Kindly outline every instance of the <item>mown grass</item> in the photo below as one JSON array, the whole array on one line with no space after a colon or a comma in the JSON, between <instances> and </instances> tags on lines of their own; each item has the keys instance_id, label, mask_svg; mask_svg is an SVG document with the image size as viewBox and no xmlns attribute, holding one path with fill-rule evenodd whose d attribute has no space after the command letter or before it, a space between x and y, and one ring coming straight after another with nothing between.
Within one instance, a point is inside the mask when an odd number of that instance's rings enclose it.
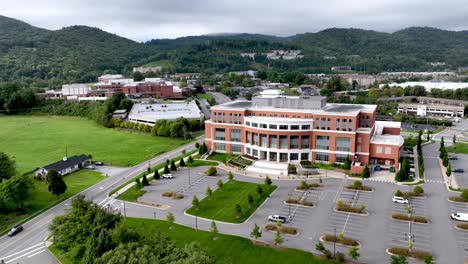
<instances>
[{"instance_id":1,"label":"mown grass","mask_svg":"<svg viewBox=\"0 0 468 264\"><path fill-rule=\"evenodd\" d=\"M41 116L1 116L0 121L0 150L15 158L18 170L23 173L59 160L63 158L67 152L68 156L79 154L91 154L93 159L119 166L128 166L133 165L187 143L190 140L173 139L165 137L155 137L139 132L117 130L105 128L92 121L83 118L75 117Z\"/></svg>"},{"instance_id":2,"label":"mown grass","mask_svg":"<svg viewBox=\"0 0 468 264\"><path fill-rule=\"evenodd\" d=\"M455 145L450 146L446 147L446 150L449 152L465 154L468 154L468 145L467 143L463 143L457 142L459 143L455 143Z\"/></svg>"},{"instance_id":3,"label":"mown grass","mask_svg":"<svg viewBox=\"0 0 468 264\"><path fill-rule=\"evenodd\" d=\"M64 200L97 183L105 178L99 172L83 169L68 175L64 176L64 180L67 186L66 192L60 196L58 201L56 196L51 194L48 190L47 182L34 179L34 189L31 190L29 195L25 202L27 209L21 212L13 212L8 214L4 213L0 213L0 232L1 232L11 227L10 226L48 207Z\"/></svg>"},{"instance_id":4,"label":"mown grass","mask_svg":"<svg viewBox=\"0 0 468 264\"><path fill-rule=\"evenodd\" d=\"M200 202L198 207L191 207L187 212L187 213L201 217L225 222L240 223L245 221L263 202L277 187L273 185L266 185L262 184L263 193L260 196L257 192L257 184L232 180L225 183L223 187L217 189L213 192L212 197L206 197L202 200ZM248 195L250 194L254 197L254 202L250 206L248 202ZM236 204L240 204L242 212L238 215L235 210Z\"/></svg>"},{"instance_id":5,"label":"mown grass","mask_svg":"<svg viewBox=\"0 0 468 264\"><path fill-rule=\"evenodd\" d=\"M225 163L230 159L233 157L237 156L239 155L234 155L226 153L223 153L215 152L206 159L211 160L213 160L218 161L224 163Z\"/></svg>"}]
</instances>

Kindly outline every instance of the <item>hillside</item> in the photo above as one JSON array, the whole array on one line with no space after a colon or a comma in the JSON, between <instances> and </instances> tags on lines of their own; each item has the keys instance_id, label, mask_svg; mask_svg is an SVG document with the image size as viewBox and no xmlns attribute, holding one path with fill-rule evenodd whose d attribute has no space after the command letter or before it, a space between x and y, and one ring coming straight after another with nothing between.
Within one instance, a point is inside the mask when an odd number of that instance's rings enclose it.
<instances>
[{"instance_id":1,"label":"hillside","mask_svg":"<svg viewBox=\"0 0 468 264\"><path fill-rule=\"evenodd\" d=\"M139 43L95 28L83 26L73 26L54 31L38 28L14 19L0 16L0 81L22 81L22 86L56 88L63 83L95 81L96 77L104 73L118 73L131 74L131 67L138 65L160 65L170 72L204 72L211 73L253 69L269 69L279 71L300 71L308 73L330 72L331 66L342 65L352 66L352 70L371 73L386 71L415 71L456 69L461 66L468 66L468 31L449 31L423 27L408 28L392 33L385 33L367 30L331 28L315 33L306 33L285 37L280 37L257 34L223 34L183 37L175 39L162 39ZM262 54L274 49L300 49L305 58L297 60L269 60ZM241 52L257 52L255 60L240 57ZM432 67L429 62L446 62L443 66Z\"/></svg>"},{"instance_id":2,"label":"hillside","mask_svg":"<svg viewBox=\"0 0 468 264\"><path fill-rule=\"evenodd\" d=\"M0 16L0 80L5 81L21 80L26 83L41 87L56 87L65 82L88 82L95 81L96 77L105 71L112 72L121 72L132 63L153 53L150 47L141 44L106 32L96 28L81 26L73 26L54 31L37 28L20 21Z\"/></svg>"}]
</instances>

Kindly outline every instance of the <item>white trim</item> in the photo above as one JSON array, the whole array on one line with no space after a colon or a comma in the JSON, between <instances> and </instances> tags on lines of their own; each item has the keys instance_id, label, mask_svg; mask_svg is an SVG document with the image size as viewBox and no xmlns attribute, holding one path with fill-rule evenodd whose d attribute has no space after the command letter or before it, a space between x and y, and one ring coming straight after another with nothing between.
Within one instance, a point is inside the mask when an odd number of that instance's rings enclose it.
<instances>
[{"instance_id":1,"label":"white trim","mask_svg":"<svg viewBox=\"0 0 468 264\"><path fill-rule=\"evenodd\" d=\"M337 133L352 134L356 134L356 131L346 131L330 130L332 129L328 130L324 129L325 130L318 129L314 129L311 131L316 132L328 132Z\"/></svg>"}]
</instances>

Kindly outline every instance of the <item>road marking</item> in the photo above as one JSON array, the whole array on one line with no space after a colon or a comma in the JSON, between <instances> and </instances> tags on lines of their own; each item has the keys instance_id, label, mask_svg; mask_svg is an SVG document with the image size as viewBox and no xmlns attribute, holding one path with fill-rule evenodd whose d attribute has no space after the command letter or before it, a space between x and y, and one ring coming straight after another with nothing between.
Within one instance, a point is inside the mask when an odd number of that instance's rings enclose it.
<instances>
[{"instance_id":1,"label":"road marking","mask_svg":"<svg viewBox=\"0 0 468 264\"><path fill-rule=\"evenodd\" d=\"M5 261L5 263L9 263L17 260L26 256L31 255L31 254L41 250L42 249L46 248L47 246L45 245L43 246L42 246L31 251L22 255L16 257L7 261Z\"/></svg>"},{"instance_id":2,"label":"road marking","mask_svg":"<svg viewBox=\"0 0 468 264\"><path fill-rule=\"evenodd\" d=\"M43 242L40 243L35 245L20 251L4 257L1 257L0 260L2 259L6 259L21 253L36 247L41 245L45 243Z\"/></svg>"},{"instance_id":3,"label":"road marking","mask_svg":"<svg viewBox=\"0 0 468 264\"><path fill-rule=\"evenodd\" d=\"M43 250L42 250L27 257L28 258L30 258L42 253L46 251L45 249Z\"/></svg>"}]
</instances>

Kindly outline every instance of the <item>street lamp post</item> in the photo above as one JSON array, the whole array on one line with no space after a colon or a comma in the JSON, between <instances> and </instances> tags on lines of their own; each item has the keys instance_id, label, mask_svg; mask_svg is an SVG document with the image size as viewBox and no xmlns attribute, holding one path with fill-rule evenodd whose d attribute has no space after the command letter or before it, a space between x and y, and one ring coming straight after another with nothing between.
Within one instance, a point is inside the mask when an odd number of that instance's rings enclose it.
<instances>
[{"instance_id":1,"label":"street lamp post","mask_svg":"<svg viewBox=\"0 0 468 264\"><path fill-rule=\"evenodd\" d=\"M337 237L336 231L336 227L334 227L334 232L335 238L333 244L333 256L335 259L336 249L336 235Z\"/></svg>"},{"instance_id":2,"label":"street lamp post","mask_svg":"<svg viewBox=\"0 0 468 264\"><path fill-rule=\"evenodd\" d=\"M288 217L292 216L291 215L291 204L292 203L288 202L289 208L289 210ZM290 201L291 198L291 193L289 191L288 195Z\"/></svg>"},{"instance_id":3,"label":"street lamp post","mask_svg":"<svg viewBox=\"0 0 468 264\"><path fill-rule=\"evenodd\" d=\"M195 216L195 221L196 219L195 224L195 229L198 230L198 218L196 214Z\"/></svg>"},{"instance_id":4,"label":"street lamp post","mask_svg":"<svg viewBox=\"0 0 468 264\"><path fill-rule=\"evenodd\" d=\"M154 219L156 219L156 212L154 212Z\"/></svg>"}]
</instances>

